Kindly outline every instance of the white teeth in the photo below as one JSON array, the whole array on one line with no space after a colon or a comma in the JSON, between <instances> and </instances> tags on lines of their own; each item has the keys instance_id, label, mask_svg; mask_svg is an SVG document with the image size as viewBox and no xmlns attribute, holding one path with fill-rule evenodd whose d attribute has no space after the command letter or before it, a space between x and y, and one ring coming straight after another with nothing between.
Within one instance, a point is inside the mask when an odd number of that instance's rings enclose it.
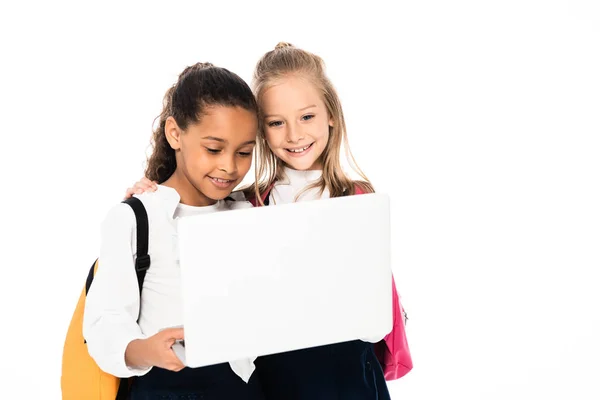
<instances>
[{"instance_id":1,"label":"white teeth","mask_svg":"<svg viewBox=\"0 0 600 400\"><path fill-rule=\"evenodd\" d=\"M305 147L300 149L288 149L288 151L296 153L302 152L309 148L311 146L309 145Z\"/></svg>"},{"instance_id":2,"label":"white teeth","mask_svg":"<svg viewBox=\"0 0 600 400\"><path fill-rule=\"evenodd\" d=\"M231 182L231 180L227 180L216 178L211 178L213 179L217 182L222 183L227 183Z\"/></svg>"}]
</instances>

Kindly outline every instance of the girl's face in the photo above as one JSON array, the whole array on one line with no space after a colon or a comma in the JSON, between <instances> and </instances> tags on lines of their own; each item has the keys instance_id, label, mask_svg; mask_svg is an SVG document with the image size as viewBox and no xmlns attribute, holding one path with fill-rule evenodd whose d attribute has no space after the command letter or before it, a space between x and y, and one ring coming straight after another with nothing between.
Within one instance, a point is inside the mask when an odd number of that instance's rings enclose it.
<instances>
[{"instance_id":1,"label":"girl's face","mask_svg":"<svg viewBox=\"0 0 600 400\"><path fill-rule=\"evenodd\" d=\"M176 150L177 160L177 169L181 176L189 183L188 187L192 193L187 193L187 198L193 198L195 205L205 205L226 198L242 180L247 173L251 165L258 127L258 121L255 113L239 107L224 106L207 107L199 123L190 124L183 133L172 118L168 120L165 131L170 144Z\"/></svg>"},{"instance_id":2,"label":"girl's face","mask_svg":"<svg viewBox=\"0 0 600 400\"><path fill-rule=\"evenodd\" d=\"M314 86L308 80L291 76L278 81L264 92L260 104L264 117L265 134L268 145L275 155L292 169L299 170L309 170L322 169L322 163L321 156L327 145L329 138L329 129L332 123L321 95Z\"/></svg>"}]
</instances>

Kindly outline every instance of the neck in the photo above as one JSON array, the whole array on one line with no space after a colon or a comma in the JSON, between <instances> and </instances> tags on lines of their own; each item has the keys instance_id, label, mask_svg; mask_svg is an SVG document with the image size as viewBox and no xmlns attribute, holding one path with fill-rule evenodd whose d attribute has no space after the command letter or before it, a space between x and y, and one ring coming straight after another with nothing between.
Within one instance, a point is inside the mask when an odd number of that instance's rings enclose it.
<instances>
[{"instance_id":1,"label":"neck","mask_svg":"<svg viewBox=\"0 0 600 400\"><path fill-rule=\"evenodd\" d=\"M180 201L182 204L199 207L212 205L216 203L216 201L207 197L191 183L178 167L176 170L162 185L175 189L180 197Z\"/></svg>"}]
</instances>

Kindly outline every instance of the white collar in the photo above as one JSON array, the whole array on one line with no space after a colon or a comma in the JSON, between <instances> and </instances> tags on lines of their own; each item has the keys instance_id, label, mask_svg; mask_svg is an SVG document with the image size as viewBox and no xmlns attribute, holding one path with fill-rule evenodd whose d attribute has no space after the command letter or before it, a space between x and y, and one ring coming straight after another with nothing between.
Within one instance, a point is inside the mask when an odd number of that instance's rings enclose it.
<instances>
[{"instance_id":1,"label":"white collar","mask_svg":"<svg viewBox=\"0 0 600 400\"><path fill-rule=\"evenodd\" d=\"M177 191L173 188L162 185L157 185L158 189L155 193L160 198L161 202L165 205L165 209L167 213L167 216L171 219L173 218L176 210L180 203L181 198ZM215 204L208 206L204 206L207 210L211 208L217 209L221 206L223 201L219 199ZM181 204L184 207L192 207L192 206Z\"/></svg>"},{"instance_id":2,"label":"white collar","mask_svg":"<svg viewBox=\"0 0 600 400\"><path fill-rule=\"evenodd\" d=\"M322 175L322 170L295 170L288 167L284 167L283 171L284 175L283 179L274 185L294 185L300 184L300 186L304 186L308 184L314 183L320 179Z\"/></svg>"}]
</instances>

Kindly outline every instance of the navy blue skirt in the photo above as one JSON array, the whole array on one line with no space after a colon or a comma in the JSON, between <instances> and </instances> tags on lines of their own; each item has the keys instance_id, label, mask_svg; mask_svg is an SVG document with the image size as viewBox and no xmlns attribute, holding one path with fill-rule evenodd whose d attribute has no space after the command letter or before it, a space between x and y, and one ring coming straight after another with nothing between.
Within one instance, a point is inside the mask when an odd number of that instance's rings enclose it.
<instances>
[{"instance_id":1,"label":"navy blue skirt","mask_svg":"<svg viewBox=\"0 0 600 400\"><path fill-rule=\"evenodd\" d=\"M373 344L360 341L352 341L343 343L300 350L261 357L256 360L256 369L266 400L391 400L382 369L375 355Z\"/></svg>"},{"instance_id":2,"label":"navy blue skirt","mask_svg":"<svg viewBox=\"0 0 600 400\"><path fill-rule=\"evenodd\" d=\"M235 374L228 363L200 368L185 368L179 372L175 372L155 367L144 376L134 378L131 389L130 400L228 400L232 399L239 400L265 400L255 372L247 383Z\"/></svg>"}]
</instances>

